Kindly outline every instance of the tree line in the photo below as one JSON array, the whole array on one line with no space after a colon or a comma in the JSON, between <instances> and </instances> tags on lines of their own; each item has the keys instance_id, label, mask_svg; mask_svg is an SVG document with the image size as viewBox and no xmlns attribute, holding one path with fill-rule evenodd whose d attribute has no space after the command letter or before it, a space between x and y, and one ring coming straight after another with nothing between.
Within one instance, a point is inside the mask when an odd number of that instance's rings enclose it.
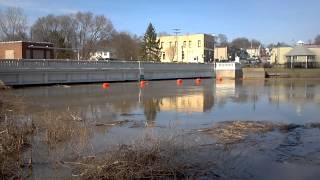
<instances>
[{"instance_id":1,"label":"tree line","mask_svg":"<svg viewBox=\"0 0 320 180\"><path fill-rule=\"evenodd\" d=\"M153 35L147 35L143 38L131 34L127 32L118 32L114 27L111 21L106 17L102 15L95 15L90 12L78 12L73 14L59 15L48 15L43 17L39 17L29 28L28 26L27 17L21 8L10 7L0 12L0 37L1 41L14 41L21 40L32 41L49 42L54 43L55 47L61 48L65 48L65 50L56 51L55 55L57 59L75 59L78 54L73 51L79 51L81 59L89 59L92 53L99 51L111 51L114 57L118 59L131 59L136 60L142 57L149 59L156 60L160 59L153 56L146 56L146 51L150 52L155 48L145 48L151 45L150 44L149 40L153 40L154 44L157 36ZM153 28L153 31L148 33L156 33L151 23L148 28ZM156 54L160 52L152 52Z\"/></svg>"},{"instance_id":2,"label":"tree line","mask_svg":"<svg viewBox=\"0 0 320 180\"><path fill-rule=\"evenodd\" d=\"M111 51L114 57L118 59L133 60L141 59L148 60L159 61L161 53L160 43L157 39L157 34L155 29L151 23L149 25L143 37L139 37L128 32L118 32L114 27L111 21L103 15L96 15L90 12L79 12L71 14L61 15L48 15L43 17L39 17L29 28L28 26L27 17L21 8L10 7L0 12L0 41L7 41L26 40L35 41L50 42L55 44L55 47L68 49L56 51L55 55L57 59L74 59L77 54L70 50L79 51L81 59L89 59L92 53L98 51ZM252 47L262 47L261 42L254 39L250 40L244 37L236 38L230 42L228 42L227 36L223 34L219 34L216 38L216 46L227 46L231 55L245 53L245 49ZM320 45L320 34L314 40L314 44ZM277 46L271 43L270 47ZM160 34L168 34L163 32Z\"/></svg>"}]
</instances>

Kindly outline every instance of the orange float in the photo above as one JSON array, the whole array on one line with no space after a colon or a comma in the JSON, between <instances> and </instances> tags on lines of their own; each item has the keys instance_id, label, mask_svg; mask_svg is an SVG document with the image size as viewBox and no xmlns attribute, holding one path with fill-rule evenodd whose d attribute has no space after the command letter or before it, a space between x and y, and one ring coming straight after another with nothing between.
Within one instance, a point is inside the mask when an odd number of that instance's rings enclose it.
<instances>
[{"instance_id":1,"label":"orange float","mask_svg":"<svg viewBox=\"0 0 320 180\"><path fill-rule=\"evenodd\" d=\"M108 83L103 83L102 86L103 89L106 89L110 87L110 84Z\"/></svg>"},{"instance_id":2,"label":"orange float","mask_svg":"<svg viewBox=\"0 0 320 180\"><path fill-rule=\"evenodd\" d=\"M176 83L178 84L176 85L180 85L179 86L183 84L183 80L181 79L177 79Z\"/></svg>"},{"instance_id":3,"label":"orange float","mask_svg":"<svg viewBox=\"0 0 320 180\"><path fill-rule=\"evenodd\" d=\"M140 88L144 88L147 83L147 81L141 80L139 83Z\"/></svg>"},{"instance_id":4,"label":"orange float","mask_svg":"<svg viewBox=\"0 0 320 180\"><path fill-rule=\"evenodd\" d=\"M196 84L199 85L201 84L202 80L199 78L198 77L195 81Z\"/></svg>"}]
</instances>

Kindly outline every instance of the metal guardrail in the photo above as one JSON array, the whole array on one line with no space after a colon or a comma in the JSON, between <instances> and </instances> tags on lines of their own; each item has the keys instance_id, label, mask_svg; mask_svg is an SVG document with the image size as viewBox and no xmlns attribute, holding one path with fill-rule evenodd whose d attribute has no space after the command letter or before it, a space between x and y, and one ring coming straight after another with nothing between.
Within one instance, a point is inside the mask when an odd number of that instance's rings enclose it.
<instances>
[{"instance_id":1,"label":"metal guardrail","mask_svg":"<svg viewBox=\"0 0 320 180\"><path fill-rule=\"evenodd\" d=\"M110 68L115 69L123 69L134 68L132 69L149 68L147 69L154 67L155 64L157 64L157 67L164 67L168 69L183 69L188 67L192 68L195 64L184 64L176 63L162 63L143 61L115 61L101 60L97 61L81 60L54 60L36 59L38 60L32 59L25 59L21 60L0 60L0 70L8 70L31 69L44 69L42 70L49 69L106 69ZM208 68L207 64L198 64L204 68Z\"/></svg>"},{"instance_id":2,"label":"metal guardrail","mask_svg":"<svg viewBox=\"0 0 320 180\"><path fill-rule=\"evenodd\" d=\"M97 69L104 68L120 68L125 66L127 68L138 68L139 63L138 62L118 61L92 61L70 60L0 60L0 69L7 69L5 70L12 69L66 69L97 68Z\"/></svg>"}]
</instances>

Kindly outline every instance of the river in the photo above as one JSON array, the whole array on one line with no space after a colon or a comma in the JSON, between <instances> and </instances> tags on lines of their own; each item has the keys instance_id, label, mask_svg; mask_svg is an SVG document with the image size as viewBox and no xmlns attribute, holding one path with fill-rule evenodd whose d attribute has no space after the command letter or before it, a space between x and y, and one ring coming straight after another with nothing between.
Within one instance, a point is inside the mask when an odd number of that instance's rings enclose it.
<instances>
[{"instance_id":1,"label":"river","mask_svg":"<svg viewBox=\"0 0 320 180\"><path fill-rule=\"evenodd\" d=\"M210 135L197 131L202 129L209 128L219 123L239 121L240 122L265 122L277 124L293 124L299 126L314 123L320 123L320 79L280 79L235 81L231 80L216 81L211 79L203 79L201 83L197 83L193 80L183 80L183 84L178 84L174 81L151 81L141 87L137 82L117 83L111 83L108 88L102 88L102 84L94 84L63 86L53 86L18 88L11 91L23 99L28 117L38 123L44 123L48 126L53 126L59 129L66 127L74 127L73 123L61 121L58 117L66 113L71 114L72 119L81 123L85 121L86 125L81 124L81 133L87 135L82 138L78 137L60 142L54 148L43 145L41 135L33 139L36 149L32 151L34 164L32 178L67 178L70 174L69 170L54 163L71 158L76 154L87 155L102 152L110 145L128 143L150 131L159 135L176 134L198 138L197 142L204 145L215 141ZM255 136L256 143L252 144L248 141L236 144L232 149L215 156L207 155L208 158L221 158L217 164L217 172L221 178L247 179L317 179L320 175L320 150L319 129L296 128L292 131L285 133L271 131L261 136ZM50 122L43 122L43 113L50 117ZM94 127L86 134L86 126Z\"/></svg>"}]
</instances>

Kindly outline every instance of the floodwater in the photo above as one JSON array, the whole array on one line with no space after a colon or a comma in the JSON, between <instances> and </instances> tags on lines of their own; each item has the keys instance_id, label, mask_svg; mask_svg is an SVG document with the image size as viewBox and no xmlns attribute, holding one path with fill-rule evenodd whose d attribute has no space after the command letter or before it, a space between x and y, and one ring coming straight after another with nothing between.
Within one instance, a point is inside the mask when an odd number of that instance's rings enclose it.
<instances>
[{"instance_id":1,"label":"floodwater","mask_svg":"<svg viewBox=\"0 0 320 180\"><path fill-rule=\"evenodd\" d=\"M21 96L26 105L29 118L37 119L38 115L45 111L56 117L68 111L75 120L85 120L89 125L94 127L85 140L79 138L75 141L61 144L53 150L43 146L39 141L40 137L34 139L34 143L38 144L38 148L31 153L35 153L32 178L64 178L70 176L68 169L61 167L54 162L71 159L72 154L86 154L103 152L110 144L128 143L147 131L151 131L158 134L179 133L185 136L194 136L195 140L205 145L214 142L214 137L196 130L206 128L211 128L214 124L232 121L257 121L281 124L289 124L304 125L312 123L320 123L320 80L316 79L303 80L299 79L281 79L236 81L230 80L217 81L210 79L204 79L200 84L196 84L194 80L184 80L183 84L177 85L175 81L151 81L142 88L137 82L121 83L111 83L109 88L103 89L101 84L37 87L14 89L14 93ZM209 158L215 158L217 175L222 179L318 179L320 175L320 130L316 128L296 128L285 133L277 131L270 132L266 134L254 136L254 143L252 140L232 145L228 150L222 150L217 153L213 153L213 148L204 146L207 151L201 152ZM62 122L60 128L68 126L70 122ZM51 122L53 126L57 126L58 122ZM39 117L38 121L42 121Z\"/></svg>"}]
</instances>

